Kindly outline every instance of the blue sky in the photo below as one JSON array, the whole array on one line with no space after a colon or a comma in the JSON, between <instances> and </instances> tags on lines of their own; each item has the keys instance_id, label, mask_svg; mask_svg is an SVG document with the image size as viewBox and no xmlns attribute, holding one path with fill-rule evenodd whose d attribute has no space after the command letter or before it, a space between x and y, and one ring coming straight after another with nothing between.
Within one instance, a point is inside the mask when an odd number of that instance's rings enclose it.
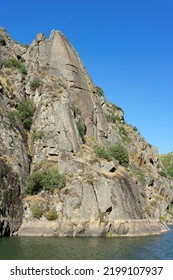
<instances>
[{"instance_id":1,"label":"blue sky","mask_svg":"<svg viewBox=\"0 0 173 280\"><path fill-rule=\"evenodd\" d=\"M0 25L6 29L13 39L23 44L32 42L38 32L43 32L48 38L52 29L61 30L64 35L68 38L79 54L95 84L104 89L106 99L116 104L124 109L125 113L125 118L128 123L137 127L146 140L151 144L158 147L159 153L167 153L173 150L173 129L172 125L173 117L173 15L173 0L109 0L105 1L101 0L64 0L66 1L52 0L47 1L31 0L25 3L21 0L14 1L1 1L1 10Z\"/></svg>"}]
</instances>

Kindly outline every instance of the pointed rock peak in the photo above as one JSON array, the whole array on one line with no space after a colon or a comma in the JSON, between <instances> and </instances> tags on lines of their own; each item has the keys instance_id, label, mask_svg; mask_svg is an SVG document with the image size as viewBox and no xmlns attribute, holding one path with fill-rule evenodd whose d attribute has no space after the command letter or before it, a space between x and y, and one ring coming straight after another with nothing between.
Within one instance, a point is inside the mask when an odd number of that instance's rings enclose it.
<instances>
[{"instance_id":1,"label":"pointed rock peak","mask_svg":"<svg viewBox=\"0 0 173 280\"><path fill-rule=\"evenodd\" d=\"M52 30L50 35L50 39L54 39L55 37L59 38L57 37L64 37L63 33L61 31L57 30Z\"/></svg>"}]
</instances>

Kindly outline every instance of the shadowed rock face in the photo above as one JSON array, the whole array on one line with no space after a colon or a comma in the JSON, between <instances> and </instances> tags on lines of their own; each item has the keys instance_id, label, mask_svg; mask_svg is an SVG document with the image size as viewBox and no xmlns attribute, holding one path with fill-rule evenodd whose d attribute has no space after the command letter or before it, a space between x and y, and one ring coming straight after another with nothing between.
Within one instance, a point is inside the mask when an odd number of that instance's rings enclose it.
<instances>
[{"instance_id":1,"label":"shadowed rock face","mask_svg":"<svg viewBox=\"0 0 173 280\"><path fill-rule=\"evenodd\" d=\"M173 199L173 193L170 187L171 181L160 174L164 173L164 168L158 156L157 149L147 144L139 132L124 121L124 114L122 109L110 103L97 93L96 89L77 53L62 33L58 31L52 31L49 40L45 38L44 34L39 33L31 45L27 48L15 43L4 30L0 28L0 61L1 65L0 86L0 116L1 120L0 153L0 236L17 233L23 235L95 236L102 235L143 235L161 233L168 228L159 222L160 215L169 221L167 209ZM25 191L28 174L38 170L46 170L52 168L57 169L66 176L66 185L63 189L52 192L43 191L34 196L26 196ZM101 146L108 151L110 145L119 143L127 149L129 157L129 168L121 166L115 158L110 160L97 157L95 151L95 146ZM18 115L18 104L25 99L29 99L33 102L35 109L31 129L25 129ZM34 219L32 211L33 207L42 209L44 213L51 209L56 209L58 216L56 220L50 221L44 216L40 219ZM18 68L5 66L5 61L14 58L25 65L27 73L21 74ZM35 79L39 82L34 89L32 86Z\"/></svg>"},{"instance_id":2,"label":"shadowed rock face","mask_svg":"<svg viewBox=\"0 0 173 280\"><path fill-rule=\"evenodd\" d=\"M17 231L22 222L23 206L22 208L21 189L20 182L17 174L12 171L9 165L7 165L4 161L0 159L0 179L1 183L0 202L0 236L7 235L9 235Z\"/></svg>"}]
</instances>

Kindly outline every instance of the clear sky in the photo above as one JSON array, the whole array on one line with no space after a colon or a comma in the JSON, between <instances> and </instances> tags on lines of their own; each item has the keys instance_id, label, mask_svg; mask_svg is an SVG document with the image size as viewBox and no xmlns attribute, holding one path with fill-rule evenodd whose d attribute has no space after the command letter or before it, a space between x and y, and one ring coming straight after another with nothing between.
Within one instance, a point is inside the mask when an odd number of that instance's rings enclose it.
<instances>
[{"instance_id":1,"label":"clear sky","mask_svg":"<svg viewBox=\"0 0 173 280\"><path fill-rule=\"evenodd\" d=\"M32 42L38 32L43 32L48 38L52 29L59 30L68 38L80 56L95 84L99 86L104 90L106 99L123 108L125 112L125 118L128 123L137 127L146 140L151 144L158 147L159 153L167 153L173 150L173 128L172 124L173 120L173 0L63 0L33 0L27 1L19 0L9 1L1 1L0 10L1 10L0 21L0 25L6 29L13 39L23 44Z\"/></svg>"}]
</instances>

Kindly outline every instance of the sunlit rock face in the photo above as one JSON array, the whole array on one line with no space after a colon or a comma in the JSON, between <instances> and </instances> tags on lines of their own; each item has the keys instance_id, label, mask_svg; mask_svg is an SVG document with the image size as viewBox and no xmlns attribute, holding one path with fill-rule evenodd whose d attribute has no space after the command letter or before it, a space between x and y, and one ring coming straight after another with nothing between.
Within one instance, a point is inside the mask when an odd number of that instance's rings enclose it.
<instances>
[{"instance_id":1,"label":"sunlit rock face","mask_svg":"<svg viewBox=\"0 0 173 280\"><path fill-rule=\"evenodd\" d=\"M5 30L1 28L0 33L0 153L0 236L14 234L29 235L88 236L144 235L160 233L168 229L165 223L173 219L168 211L173 199L173 193L170 187L172 183L165 175L165 170L155 147L149 145L136 129L125 122L123 109L107 101L94 85L78 55L64 35L58 31L52 31L49 40L40 32L30 46L22 46L12 40ZM49 169L59 170L60 174L64 174L66 181L65 186L60 189L56 188L52 191L40 189L36 195L26 195L27 183L31 174L37 171L44 171ZM35 109L32 118L32 122L27 126L21 115L20 104L27 100L31 101ZM123 146L128 155L128 164L123 166L123 160L110 155L111 147L117 144ZM51 220L47 213L52 209L56 210L56 218ZM42 213L39 217L33 213L33 209L39 209ZM97 147L104 149L104 153L100 154L95 151Z\"/></svg>"}]
</instances>

